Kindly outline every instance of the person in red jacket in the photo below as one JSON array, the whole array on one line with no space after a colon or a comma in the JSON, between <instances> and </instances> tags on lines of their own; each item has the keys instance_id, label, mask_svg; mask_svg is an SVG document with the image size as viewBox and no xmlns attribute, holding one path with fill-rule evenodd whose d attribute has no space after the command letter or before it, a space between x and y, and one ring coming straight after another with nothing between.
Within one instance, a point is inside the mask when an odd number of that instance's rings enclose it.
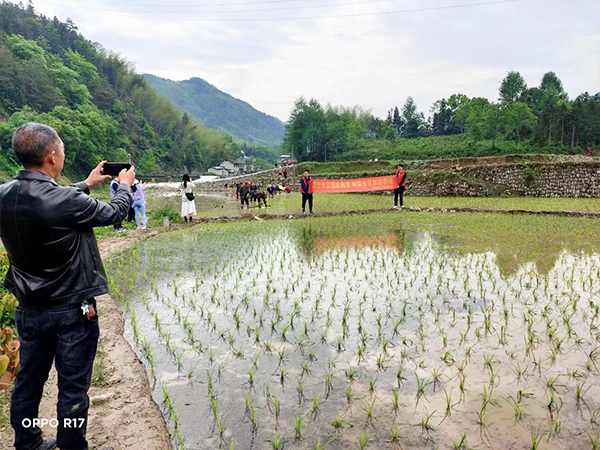
<instances>
[{"instance_id":1,"label":"person in red jacket","mask_svg":"<svg viewBox=\"0 0 600 450\"><path fill-rule=\"evenodd\" d=\"M305 213L305 207L307 200L309 205L309 211L312 215L313 203L313 195L311 191L311 178L308 170L304 171L304 175L301 179L300 183L301 187L302 201L302 212Z\"/></svg>"},{"instance_id":2,"label":"person in red jacket","mask_svg":"<svg viewBox=\"0 0 600 450\"><path fill-rule=\"evenodd\" d=\"M398 182L398 186L394 191L394 208L398 208L398 198L400 201L400 207L404 209L403 202L403 198L405 189L406 173L403 169L403 165L398 163L396 174L395 172L396 181Z\"/></svg>"}]
</instances>

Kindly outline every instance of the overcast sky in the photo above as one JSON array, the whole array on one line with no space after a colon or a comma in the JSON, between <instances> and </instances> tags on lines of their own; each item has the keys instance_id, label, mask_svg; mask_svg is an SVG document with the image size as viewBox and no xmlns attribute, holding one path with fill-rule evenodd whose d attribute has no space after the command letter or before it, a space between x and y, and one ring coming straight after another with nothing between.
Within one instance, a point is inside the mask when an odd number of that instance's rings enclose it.
<instances>
[{"instance_id":1,"label":"overcast sky","mask_svg":"<svg viewBox=\"0 0 600 450\"><path fill-rule=\"evenodd\" d=\"M36 11L64 21L70 17L84 36L123 56L135 65L138 71L176 80L200 77L222 90L251 104L258 109L286 121L297 97L315 98L323 104L351 106L359 105L383 118L394 105L402 106L408 96L413 96L420 110L428 116L433 101L457 93L496 99L500 82L509 70L519 70L530 87L537 85L546 71L555 71L572 98L585 91L600 92L600 0L523 0L519 1L459 0L147 0L33 0Z\"/></svg>"}]
</instances>

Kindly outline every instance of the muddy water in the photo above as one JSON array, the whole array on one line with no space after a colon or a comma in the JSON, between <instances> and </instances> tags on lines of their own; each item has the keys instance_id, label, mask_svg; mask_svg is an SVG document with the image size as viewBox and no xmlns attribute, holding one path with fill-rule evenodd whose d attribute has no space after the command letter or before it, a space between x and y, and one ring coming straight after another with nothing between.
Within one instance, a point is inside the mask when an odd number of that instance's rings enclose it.
<instances>
[{"instance_id":1,"label":"muddy water","mask_svg":"<svg viewBox=\"0 0 600 450\"><path fill-rule=\"evenodd\" d=\"M523 260L511 271L502 270L493 251L469 252L462 243L453 245L452 234L445 231L463 225L461 217L427 219L431 225L403 223L379 215L368 219L313 220L308 224L278 222L200 227L152 239L110 263L113 288L128 310L129 324L126 335L147 365L156 401L163 407L178 448L199 449L227 448L248 449L273 448L272 439L281 435L287 448L315 448L318 437L329 449L360 448L360 435L371 437L365 448L481 448L530 449L534 435L544 435L540 448L565 449L591 448L590 438L599 432L600 378L597 364L600 257L590 240L590 251L582 253L566 247L541 274L534 263ZM338 429L331 424L336 414L342 420ZM295 432L294 419L302 421L300 433ZM173 402L170 410L165 392ZM577 400L577 385L583 397Z\"/></svg>"}]
</instances>

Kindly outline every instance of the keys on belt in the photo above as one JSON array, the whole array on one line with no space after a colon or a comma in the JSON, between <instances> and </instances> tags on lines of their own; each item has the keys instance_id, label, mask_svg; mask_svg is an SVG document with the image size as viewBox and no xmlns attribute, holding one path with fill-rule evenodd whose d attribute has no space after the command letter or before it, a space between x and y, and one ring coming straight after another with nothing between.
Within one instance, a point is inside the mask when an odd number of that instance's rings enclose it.
<instances>
[{"instance_id":1,"label":"keys on belt","mask_svg":"<svg viewBox=\"0 0 600 450\"><path fill-rule=\"evenodd\" d=\"M85 299L82 303L81 307L83 315L88 319L90 319L96 316L96 313L93 305L89 304Z\"/></svg>"}]
</instances>

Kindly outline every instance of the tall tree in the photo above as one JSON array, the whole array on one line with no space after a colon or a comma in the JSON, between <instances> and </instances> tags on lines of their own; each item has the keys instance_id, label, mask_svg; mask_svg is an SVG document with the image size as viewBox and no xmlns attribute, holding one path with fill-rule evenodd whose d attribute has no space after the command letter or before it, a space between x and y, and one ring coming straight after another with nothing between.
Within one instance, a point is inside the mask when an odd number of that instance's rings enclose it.
<instances>
[{"instance_id":1,"label":"tall tree","mask_svg":"<svg viewBox=\"0 0 600 450\"><path fill-rule=\"evenodd\" d=\"M537 106L537 114L539 118L539 125L537 135L537 139L540 144L546 142L550 145L560 139L564 139L564 128L565 106L560 104L568 101L568 97L564 89L561 81L554 72L548 72L543 75L539 88L539 100Z\"/></svg>"},{"instance_id":2,"label":"tall tree","mask_svg":"<svg viewBox=\"0 0 600 450\"><path fill-rule=\"evenodd\" d=\"M539 88L541 92L541 109L544 110L550 107L554 107L562 100L566 100L568 97L563 87L562 82L554 72L548 72L543 75Z\"/></svg>"},{"instance_id":3,"label":"tall tree","mask_svg":"<svg viewBox=\"0 0 600 450\"><path fill-rule=\"evenodd\" d=\"M596 145L600 145L600 92L592 96L587 92L578 96L573 104L572 113L572 145L580 145L588 151L593 149Z\"/></svg>"},{"instance_id":4,"label":"tall tree","mask_svg":"<svg viewBox=\"0 0 600 450\"><path fill-rule=\"evenodd\" d=\"M403 124L402 121L398 107L397 106L394 108L393 115L393 119L392 123L398 135L401 135L402 131Z\"/></svg>"},{"instance_id":5,"label":"tall tree","mask_svg":"<svg viewBox=\"0 0 600 450\"><path fill-rule=\"evenodd\" d=\"M503 115L502 120L507 137L512 137L517 140L519 146L523 135L524 134L528 134L535 128L538 119L531 111L526 104L519 102L515 102L514 104L505 106L502 112Z\"/></svg>"},{"instance_id":6,"label":"tall tree","mask_svg":"<svg viewBox=\"0 0 600 450\"><path fill-rule=\"evenodd\" d=\"M461 133L462 127L455 121L458 104L456 101L451 101L443 98L434 103L431 109L433 115L431 124L432 134L435 135L448 135Z\"/></svg>"},{"instance_id":7,"label":"tall tree","mask_svg":"<svg viewBox=\"0 0 600 450\"><path fill-rule=\"evenodd\" d=\"M523 92L527 89L527 85L525 81L521 75L518 71L510 71L501 83L499 91L499 100L502 102L513 103L517 101Z\"/></svg>"},{"instance_id":8,"label":"tall tree","mask_svg":"<svg viewBox=\"0 0 600 450\"><path fill-rule=\"evenodd\" d=\"M302 96L296 101L286 128L283 147L286 151L291 152L301 161L309 160L324 161L326 156L326 125L325 114L323 108L317 100L313 99L307 102Z\"/></svg>"},{"instance_id":9,"label":"tall tree","mask_svg":"<svg viewBox=\"0 0 600 450\"><path fill-rule=\"evenodd\" d=\"M425 122L423 113L418 112L416 103L410 95L402 108L401 119L402 129L401 136L404 138L414 138L419 137Z\"/></svg>"},{"instance_id":10,"label":"tall tree","mask_svg":"<svg viewBox=\"0 0 600 450\"><path fill-rule=\"evenodd\" d=\"M476 97L462 103L457 112L457 120L464 123L465 130L469 136L473 138L474 143L487 137L487 121L490 115L488 111L490 103L486 98Z\"/></svg>"}]
</instances>

